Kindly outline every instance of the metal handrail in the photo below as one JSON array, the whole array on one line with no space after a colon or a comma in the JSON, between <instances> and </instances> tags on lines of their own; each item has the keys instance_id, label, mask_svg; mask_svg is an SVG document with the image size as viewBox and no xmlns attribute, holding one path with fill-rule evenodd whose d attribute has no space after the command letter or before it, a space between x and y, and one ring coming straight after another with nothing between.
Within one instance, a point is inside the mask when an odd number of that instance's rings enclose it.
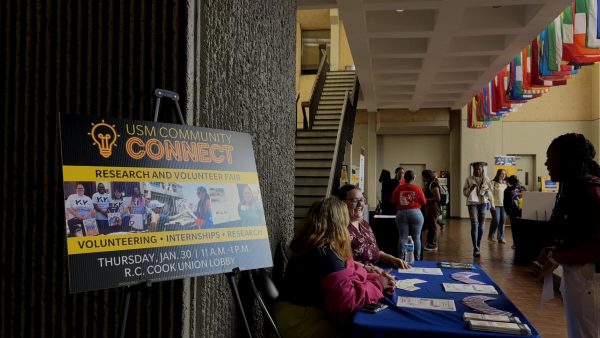
<instances>
[{"instance_id":1,"label":"metal handrail","mask_svg":"<svg viewBox=\"0 0 600 338\"><path fill-rule=\"evenodd\" d=\"M325 82L326 76L327 71L329 71L329 64L327 61L327 54L326 50L322 50L322 57L315 80L313 84L310 101L309 112L309 119L308 123L304 123L304 126L308 126L308 129L312 129L314 121L318 107L322 94Z\"/></svg>"}]
</instances>

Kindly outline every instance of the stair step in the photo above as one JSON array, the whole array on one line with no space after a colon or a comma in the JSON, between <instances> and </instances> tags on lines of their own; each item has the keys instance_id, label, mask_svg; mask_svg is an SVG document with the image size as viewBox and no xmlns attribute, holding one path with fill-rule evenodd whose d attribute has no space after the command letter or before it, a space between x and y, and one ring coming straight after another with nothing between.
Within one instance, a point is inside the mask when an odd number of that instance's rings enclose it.
<instances>
[{"instance_id":1,"label":"stair step","mask_svg":"<svg viewBox=\"0 0 600 338\"><path fill-rule=\"evenodd\" d=\"M319 119L321 120L316 119L314 122L313 127L316 126L322 126L326 125L328 126L335 127L339 126L339 120L335 120Z\"/></svg>"},{"instance_id":2,"label":"stair step","mask_svg":"<svg viewBox=\"0 0 600 338\"><path fill-rule=\"evenodd\" d=\"M296 218L303 219L307 216L310 209L310 207L302 207L296 206L294 209L294 217Z\"/></svg>"},{"instance_id":3,"label":"stair step","mask_svg":"<svg viewBox=\"0 0 600 338\"><path fill-rule=\"evenodd\" d=\"M341 112L341 110L343 106L341 105L319 105L318 108L318 110L324 110Z\"/></svg>"},{"instance_id":4,"label":"stair step","mask_svg":"<svg viewBox=\"0 0 600 338\"><path fill-rule=\"evenodd\" d=\"M305 145L296 143L296 150L297 152L306 151L334 151L335 141L334 143L328 144L307 144Z\"/></svg>"},{"instance_id":5,"label":"stair step","mask_svg":"<svg viewBox=\"0 0 600 338\"><path fill-rule=\"evenodd\" d=\"M329 84L344 84L348 86L353 86L355 82L355 80L354 79L336 78L327 78L325 81L325 86L327 86Z\"/></svg>"},{"instance_id":6,"label":"stair step","mask_svg":"<svg viewBox=\"0 0 600 338\"><path fill-rule=\"evenodd\" d=\"M355 71L328 71L326 74L329 76L346 76L350 75L354 76L356 75Z\"/></svg>"},{"instance_id":7,"label":"stair step","mask_svg":"<svg viewBox=\"0 0 600 338\"><path fill-rule=\"evenodd\" d=\"M308 159L296 159L295 162L295 167L298 168L327 168L327 169L331 168L332 164L332 160L328 160Z\"/></svg>"},{"instance_id":8,"label":"stair step","mask_svg":"<svg viewBox=\"0 0 600 338\"><path fill-rule=\"evenodd\" d=\"M313 128L313 130L328 130L332 129L332 126L330 125L314 125ZM335 127L337 128L337 124Z\"/></svg>"},{"instance_id":9,"label":"stair step","mask_svg":"<svg viewBox=\"0 0 600 338\"><path fill-rule=\"evenodd\" d=\"M312 206L313 203L325 197L325 195L321 196L295 196L295 206L298 207L308 207Z\"/></svg>"},{"instance_id":10,"label":"stair step","mask_svg":"<svg viewBox=\"0 0 600 338\"><path fill-rule=\"evenodd\" d=\"M352 89L352 85L350 85L346 83L338 83L334 82L332 83L326 82L324 88L337 88L344 87L342 88Z\"/></svg>"},{"instance_id":11,"label":"stair step","mask_svg":"<svg viewBox=\"0 0 600 338\"><path fill-rule=\"evenodd\" d=\"M302 151L300 152L296 151L295 155L295 159L319 159L324 160L329 159L327 160L332 161L334 152L332 151L328 152L308 151Z\"/></svg>"},{"instance_id":12,"label":"stair step","mask_svg":"<svg viewBox=\"0 0 600 338\"><path fill-rule=\"evenodd\" d=\"M315 121L320 120L335 120L339 121L339 120L341 117L341 113L337 114L324 113L320 114L317 113L316 117L315 115Z\"/></svg>"},{"instance_id":13,"label":"stair step","mask_svg":"<svg viewBox=\"0 0 600 338\"><path fill-rule=\"evenodd\" d=\"M327 189L327 185L323 185L325 186L314 186L310 187L306 186L295 186L294 189L294 196L325 196L326 194Z\"/></svg>"},{"instance_id":14,"label":"stair step","mask_svg":"<svg viewBox=\"0 0 600 338\"><path fill-rule=\"evenodd\" d=\"M296 167L295 170L295 175L296 177L300 176L307 177L329 177L330 173L330 168L300 168Z\"/></svg>"},{"instance_id":15,"label":"stair step","mask_svg":"<svg viewBox=\"0 0 600 338\"><path fill-rule=\"evenodd\" d=\"M337 137L337 131L330 131L322 132L324 131L303 130L298 130L297 133L297 137L308 138L319 137L317 138L328 137ZM338 118L339 120L339 116L338 114ZM318 114L317 117L319 117Z\"/></svg>"},{"instance_id":16,"label":"stair step","mask_svg":"<svg viewBox=\"0 0 600 338\"><path fill-rule=\"evenodd\" d=\"M296 177L295 180L295 186L304 186L323 185L327 185L330 178L326 177Z\"/></svg>"},{"instance_id":17,"label":"stair step","mask_svg":"<svg viewBox=\"0 0 600 338\"><path fill-rule=\"evenodd\" d=\"M336 141L336 137L323 137L321 138L296 138L296 144L299 145L335 145Z\"/></svg>"},{"instance_id":18,"label":"stair step","mask_svg":"<svg viewBox=\"0 0 600 338\"><path fill-rule=\"evenodd\" d=\"M324 97L322 96L320 101L318 102L321 104L328 104L343 105L344 101L343 98L334 98Z\"/></svg>"}]
</instances>

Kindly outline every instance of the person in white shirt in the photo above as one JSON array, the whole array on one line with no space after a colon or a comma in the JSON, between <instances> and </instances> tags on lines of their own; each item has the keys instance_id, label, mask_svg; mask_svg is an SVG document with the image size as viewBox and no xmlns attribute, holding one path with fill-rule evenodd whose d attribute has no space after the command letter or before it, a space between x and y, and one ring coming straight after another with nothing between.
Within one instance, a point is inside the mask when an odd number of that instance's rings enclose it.
<instances>
[{"instance_id":1,"label":"person in white shirt","mask_svg":"<svg viewBox=\"0 0 600 338\"><path fill-rule=\"evenodd\" d=\"M99 183L97 186L97 192L92 195L92 200L94 208L96 212L96 220L98 228L100 234L108 234L109 232L108 213L108 209L112 200L111 196L106 191L103 183Z\"/></svg>"},{"instance_id":2,"label":"person in white shirt","mask_svg":"<svg viewBox=\"0 0 600 338\"><path fill-rule=\"evenodd\" d=\"M85 235L85 230L83 226L83 220L89 219L94 217L94 207L91 198L84 194L86 190L82 184L76 184L76 193L69 196L66 201L66 208L71 217L67 222L69 229L69 237L80 237Z\"/></svg>"}]
</instances>

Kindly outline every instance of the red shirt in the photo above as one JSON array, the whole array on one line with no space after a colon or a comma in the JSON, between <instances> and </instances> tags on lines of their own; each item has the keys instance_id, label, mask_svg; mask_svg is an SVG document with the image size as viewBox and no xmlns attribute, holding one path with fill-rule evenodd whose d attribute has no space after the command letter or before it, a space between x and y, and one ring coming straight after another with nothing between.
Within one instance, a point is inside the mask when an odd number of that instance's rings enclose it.
<instances>
[{"instance_id":1,"label":"red shirt","mask_svg":"<svg viewBox=\"0 0 600 338\"><path fill-rule=\"evenodd\" d=\"M420 209L421 205L427 204L424 193L421 187L413 184L404 184L398 186L394 191L392 195L391 202L396 206L397 210L404 209Z\"/></svg>"}]
</instances>

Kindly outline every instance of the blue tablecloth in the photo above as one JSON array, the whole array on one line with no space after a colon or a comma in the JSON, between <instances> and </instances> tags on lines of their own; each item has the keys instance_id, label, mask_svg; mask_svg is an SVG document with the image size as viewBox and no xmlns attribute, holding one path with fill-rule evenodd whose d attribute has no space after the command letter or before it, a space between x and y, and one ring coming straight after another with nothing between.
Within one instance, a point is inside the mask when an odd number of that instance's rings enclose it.
<instances>
[{"instance_id":1,"label":"blue tablecloth","mask_svg":"<svg viewBox=\"0 0 600 338\"><path fill-rule=\"evenodd\" d=\"M443 275L401 274L393 271L394 276L398 279L418 278L428 282L415 285L421 289L416 291L395 290L395 294L380 301L390 306L386 309L376 314L358 311L353 319L353 337L374 337L378 338L389 337L433 338L462 337L470 336L479 337L520 337L517 335L470 330L467 323L462 318L464 312L477 312L462 303L462 299L475 294L465 293L450 293L444 291L442 283L462 283L451 278L452 273L462 271L470 271L480 274L472 278L493 286L498 290L498 295L486 295L497 299L485 302L489 305L498 309L511 312L532 329L532 337L541 337L533 326L508 298L504 293L479 266L475 265L473 270L451 269L442 269ZM445 299L454 299L457 312L403 308L395 307L397 296ZM415 267L438 267L436 262L421 261L414 264Z\"/></svg>"}]
</instances>

